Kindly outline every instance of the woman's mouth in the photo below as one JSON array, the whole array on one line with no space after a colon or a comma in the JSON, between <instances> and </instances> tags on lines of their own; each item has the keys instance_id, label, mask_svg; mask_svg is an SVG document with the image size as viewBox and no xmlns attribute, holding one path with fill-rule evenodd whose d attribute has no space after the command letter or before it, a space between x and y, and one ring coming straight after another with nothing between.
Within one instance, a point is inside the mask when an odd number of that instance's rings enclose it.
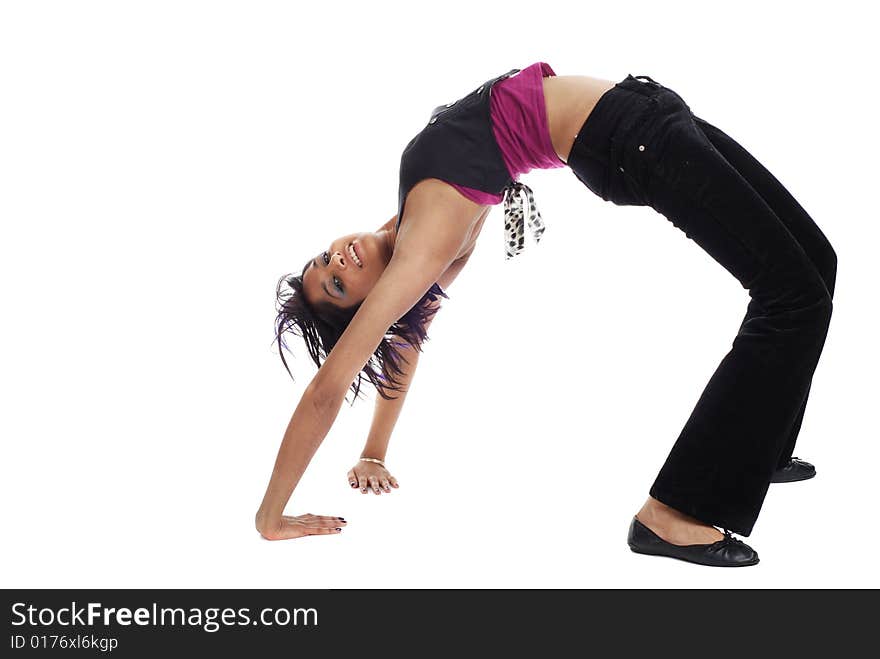
<instances>
[{"instance_id":1,"label":"woman's mouth","mask_svg":"<svg viewBox=\"0 0 880 659\"><path fill-rule=\"evenodd\" d=\"M352 259L359 268L363 268L363 262L358 251L354 241L348 245L348 252Z\"/></svg>"}]
</instances>

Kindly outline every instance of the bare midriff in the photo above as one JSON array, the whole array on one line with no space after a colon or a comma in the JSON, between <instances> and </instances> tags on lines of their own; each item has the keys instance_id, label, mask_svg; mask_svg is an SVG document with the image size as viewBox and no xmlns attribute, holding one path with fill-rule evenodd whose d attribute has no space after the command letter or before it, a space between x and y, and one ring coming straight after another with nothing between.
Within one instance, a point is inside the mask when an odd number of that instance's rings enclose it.
<instances>
[{"instance_id":1,"label":"bare midriff","mask_svg":"<svg viewBox=\"0 0 880 659\"><path fill-rule=\"evenodd\" d=\"M542 81L550 136L553 147L559 157L566 163L576 136L603 94L615 85L614 81L587 76L567 75L546 77ZM481 205L464 198L456 192L459 202L471 208L473 213L473 220L469 234L458 257L468 256L473 250L491 206ZM407 205L411 204L410 198L433 194L430 190L439 184L443 188L453 189L439 180L429 180L416 185L408 196Z\"/></svg>"},{"instance_id":2,"label":"bare midriff","mask_svg":"<svg viewBox=\"0 0 880 659\"><path fill-rule=\"evenodd\" d=\"M546 77L542 80L551 142L557 154L566 163L575 138L602 95L616 84L614 81L585 76L568 75ZM487 215L491 207L474 204L475 220L462 253L469 254L473 249Z\"/></svg>"}]
</instances>

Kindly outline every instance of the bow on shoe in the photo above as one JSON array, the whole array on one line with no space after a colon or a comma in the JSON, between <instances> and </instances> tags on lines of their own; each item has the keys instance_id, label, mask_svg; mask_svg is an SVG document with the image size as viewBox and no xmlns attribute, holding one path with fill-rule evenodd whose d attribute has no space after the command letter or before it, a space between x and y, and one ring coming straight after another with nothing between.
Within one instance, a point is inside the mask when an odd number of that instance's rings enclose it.
<instances>
[{"instance_id":1,"label":"bow on shoe","mask_svg":"<svg viewBox=\"0 0 880 659\"><path fill-rule=\"evenodd\" d=\"M540 214L535 203L533 191L526 185L516 181L504 189L505 242L506 261L519 254L524 247L525 233L524 209L525 205L523 196L528 204L528 227L531 234L536 243L540 241L545 228Z\"/></svg>"},{"instance_id":2,"label":"bow on shoe","mask_svg":"<svg viewBox=\"0 0 880 659\"><path fill-rule=\"evenodd\" d=\"M721 540L717 541L725 544L731 544L735 543L746 544L741 540L734 537L731 531L725 528L723 531L725 537Z\"/></svg>"}]
</instances>

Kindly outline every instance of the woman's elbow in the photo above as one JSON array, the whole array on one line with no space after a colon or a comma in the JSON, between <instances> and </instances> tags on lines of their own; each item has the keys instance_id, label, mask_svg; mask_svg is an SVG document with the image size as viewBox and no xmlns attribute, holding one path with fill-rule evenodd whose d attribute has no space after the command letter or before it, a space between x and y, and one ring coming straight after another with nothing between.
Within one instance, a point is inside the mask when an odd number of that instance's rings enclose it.
<instances>
[{"instance_id":1,"label":"woman's elbow","mask_svg":"<svg viewBox=\"0 0 880 659\"><path fill-rule=\"evenodd\" d=\"M333 407L340 399L344 397L344 390L341 395L338 388L335 384L325 381L317 376L308 386L303 396L314 407L320 410L325 410Z\"/></svg>"}]
</instances>

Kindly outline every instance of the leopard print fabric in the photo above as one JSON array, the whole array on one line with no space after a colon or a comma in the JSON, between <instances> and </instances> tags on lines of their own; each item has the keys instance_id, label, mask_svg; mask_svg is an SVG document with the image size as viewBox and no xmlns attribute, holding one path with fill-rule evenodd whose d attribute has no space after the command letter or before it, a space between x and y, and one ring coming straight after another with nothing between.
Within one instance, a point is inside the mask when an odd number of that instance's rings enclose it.
<instances>
[{"instance_id":1,"label":"leopard print fabric","mask_svg":"<svg viewBox=\"0 0 880 659\"><path fill-rule=\"evenodd\" d=\"M524 248L526 222L524 220L525 209L524 196L527 203L529 216L527 225L535 243L539 242L544 231L544 226L541 215L536 206L533 192L529 187L522 183L515 181L504 190L505 245L506 261L519 254Z\"/></svg>"}]
</instances>

